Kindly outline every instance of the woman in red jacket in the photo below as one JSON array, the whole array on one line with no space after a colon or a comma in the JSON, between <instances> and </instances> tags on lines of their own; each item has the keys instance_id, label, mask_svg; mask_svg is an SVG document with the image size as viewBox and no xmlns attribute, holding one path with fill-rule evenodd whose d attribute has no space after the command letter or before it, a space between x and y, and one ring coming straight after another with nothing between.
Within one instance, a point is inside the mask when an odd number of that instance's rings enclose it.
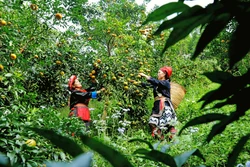
<instances>
[{"instance_id":1,"label":"woman in red jacket","mask_svg":"<svg viewBox=\"0 0 250 167\"><path fill-rule=\"evenodd\" d=\"M89 128L91 120L90 116L90 112L88 106L89 102L91 98L95 99L101 91L105 90L105 88L100 89L102 90L96 91L91 91L89 87L89 89L82 89L82 86L78 79L76 75L72 75L69 80L68 85L68 89L69 89L71 93L69 101L69 105L70 109L69 117L75 116L80 118L85 124L87 129Z\"/></svg>"}]
</instances>

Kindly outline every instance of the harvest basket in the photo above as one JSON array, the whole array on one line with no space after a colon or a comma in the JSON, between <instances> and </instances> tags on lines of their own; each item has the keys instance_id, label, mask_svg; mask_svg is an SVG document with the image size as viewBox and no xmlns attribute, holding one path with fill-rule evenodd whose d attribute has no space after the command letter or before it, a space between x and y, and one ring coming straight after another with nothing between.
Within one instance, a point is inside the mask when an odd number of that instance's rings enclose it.
<instances>
[{"instance_id":1,"label":"harvest basket","mask_svg":"<svg viewBox=\"0 0 250 167\"><path fill-rule=\"evenodd\" d=\"M174 109L178 109L176 108L178 107L180 103L183 99L186 93L186 89L184 87L177 83L173 82L171 82L171 99Z\"/></svg>"}]
</instances>

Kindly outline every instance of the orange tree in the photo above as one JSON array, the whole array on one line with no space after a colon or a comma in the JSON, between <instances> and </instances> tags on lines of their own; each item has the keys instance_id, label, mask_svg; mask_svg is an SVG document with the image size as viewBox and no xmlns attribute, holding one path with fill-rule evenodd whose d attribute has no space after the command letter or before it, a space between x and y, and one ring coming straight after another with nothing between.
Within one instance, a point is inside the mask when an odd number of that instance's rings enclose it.
<instances>
[{"instance_id":1,"label":"orange tree","mask_svg":"<svg viewBox=\"0 0 250 167\"><path fill-rule=\"evenodd\" d=\"M4 113L2 116L3 120L6 114L10 114L10 123L13 117L17 117L17 121L24 122L28 120L29 124L40 126L46 125L49 127L60 127L64 125L53 112L49 114L49 110L40 110L46 113L40 112L26 113L33 107L51 107L66 106L68 94L66 90L66 86L69 76L76 73L86 87L93 84L98 88L105 87L106 91L102 96L103 101L105 101L103 113L111 114L118 106L121 109L129 109L130 119L147 121L148 120L141 118L147 114L147 109L146 100L150 92L140 87L141 78L138 77L138 72L144 72L150 75L155 76L159 67L165 65L172 65L176 72L175 80L179 80L188 77L185 83L191 82L192 77L197 77L196 73L186 72L186 74L180 74L193 64L189 64L184 61L177 61L174 56L177 54L184 54L190 50L184 42L180 45L181 49L177 46L168 52L162 57L157 57L163 48L162 42L169 34L168 30L158 36L152 36L152 30L156 28L158 24L151 24L147 26L141 26L142 21L146 18L145 6L140 6L134 3L125 1L101 1L100 3L89 5L84 3L85 1L80 0L75 2L67 1L31 1L0 2L6 8L0 8L1 16L0 28L1 34L0 38L1 44L0 50L1 54L0 60L1 64L0 69L1 98L0 103ZM16 127L16 123L8 129L11 134L10 141L15 138L15 133L11 130ZM56 158L61 151L53 150L52 146L48 144ZM22 133L21 136L31 136L35 134ZM13 152L4 147L5 152ZM12 142L13 148L19 147ZM51 122L49 118L56 121ZM19 132L25 131L21 128ZM7 137L3 134L2 138ZM50 122L48 125L46 121Z\"/></svg>"}]
</instances>

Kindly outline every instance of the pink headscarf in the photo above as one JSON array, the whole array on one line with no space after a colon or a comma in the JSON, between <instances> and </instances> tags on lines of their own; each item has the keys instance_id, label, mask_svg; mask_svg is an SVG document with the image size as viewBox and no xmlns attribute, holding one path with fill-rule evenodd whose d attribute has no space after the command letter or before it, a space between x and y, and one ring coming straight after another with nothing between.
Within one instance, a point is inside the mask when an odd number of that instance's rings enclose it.
<instances>
[{"instance_id":1,"label":"pink headscarf","mask_svg":"<svg viewBox=\"0 0 250 167\"><path fill-rule=\"evenodd\" d=\"M166 74L168 78L170 78L172 74L172 67L163 66L165 67L161 67L160 70Z\"/></svg>"}]
</instances>

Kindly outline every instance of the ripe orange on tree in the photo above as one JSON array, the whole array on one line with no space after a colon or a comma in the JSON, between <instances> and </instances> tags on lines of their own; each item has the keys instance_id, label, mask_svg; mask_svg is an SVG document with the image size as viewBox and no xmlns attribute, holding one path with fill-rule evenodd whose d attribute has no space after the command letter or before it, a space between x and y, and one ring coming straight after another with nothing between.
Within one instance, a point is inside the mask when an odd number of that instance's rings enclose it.
<instances>
[{"instance_id":1,"label":"ripe orange on tree","mask_svg":"<svg viewBox=\"0 0 250 167\"><path fill-rule=\"evenodd\" d=\"M28 139L25 143L27 146L31 147L35 147L36 145L36 141L33 139Z\"/></svg>"},{"instance_id":2,"label":"ripe orange on tree","mask_svg":"<svg viewBox=\"0 0 250 167\"><path fill-rule=\"evenodd\" d=\"M0 66L0 71L3 71L4 67L1 63Z\"/></svg>"},{"instance_id":3,"label":"ripe orange on tree","mask_svg":"<svg viewBox=\"0 0 250 167\"><path fill-rule=\"evenodd\" d=\"M4 26L8 24L7 23L5 20L0 20L0 26Z\"/></svg>"},{"instance_id":4,"label":"ripe orange on tree","mask_svg":"<svg viewBox=\"0 0 250 167\"><path fill-rule=\"evenodd\" d=\"M13 52L10 56L11 59L14 60L17 58L16 54L13 54Z\"/></svg>"},{"instance_id":5,"label":"ripe orange on tree","mask_svg":"<svg viewBox=\"0 0 250 167\"><path fill-rule=\"evenodd\" d=\"M124 90L128 90L128 86L124 86Z\"/></svg>"},{"instance_id":6,"label":"ripe orange on tree","mask_svg":"<svg viewBox=\"0 0 250 167\"><path fill-rule=\"evenodd\" d=\"M60 20L61 18L62 20L62 14L60 13L56 13L55 15L56 19Z\"/></svg>"},{"instance_id":7,"label":"ripe orange on tree","mask_svg":"<svg viewBox=\"0 0 250 167\"><path fill-rule=\"evenodd\" d=\"M57 60L56 63L57 65L61 65L63 63L59 60Z\"/></svg>"},{"instance_id":8,"label":"ripe orange on tree","mask_svg":"<svg viewBox=\"0 0 250 167\"><path fill-rule=\"evenodd\" d=\"M35 4L31 4L30 7L32 10L37 10L38 8L39 7Z\"/></svg>"},{"instance_id":9,"label":"ripe orange on tree","mask_svg":"<svg viewBox=\"0 0 250 167\"><path fill-rule=\"evenodd\" d=\"M97 59L97 63L101 63L101 59Z\"/></svg>"}]
</instances>

